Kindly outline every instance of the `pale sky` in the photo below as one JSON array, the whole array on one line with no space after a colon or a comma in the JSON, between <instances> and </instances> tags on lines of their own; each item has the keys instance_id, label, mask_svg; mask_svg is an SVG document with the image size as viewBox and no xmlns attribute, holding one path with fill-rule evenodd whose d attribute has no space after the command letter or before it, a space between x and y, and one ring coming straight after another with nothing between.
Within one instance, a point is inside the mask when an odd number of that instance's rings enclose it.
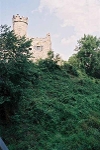
<instances>
[{"instance_id":1,"label":"pale sky","mask_svg":"<svg viewBox=\"0 0 100 150\"><path fill-rule=\"evenodd\" d=\"M8 26L12 26L12 16L18 14L21 16L24 16L29 18L28 32L28 36L31 37L45 37L47 33L50 33L51 35L52 44L52 48L55 53L59 53L64 60L67 60L74 52L75 47L77 44L77 40L78 40L85 34L90 34L95 36L100 37L100 0L0 0L0 25L3 24L1 25L7 24Z\"/></svg>"}]
</instances>

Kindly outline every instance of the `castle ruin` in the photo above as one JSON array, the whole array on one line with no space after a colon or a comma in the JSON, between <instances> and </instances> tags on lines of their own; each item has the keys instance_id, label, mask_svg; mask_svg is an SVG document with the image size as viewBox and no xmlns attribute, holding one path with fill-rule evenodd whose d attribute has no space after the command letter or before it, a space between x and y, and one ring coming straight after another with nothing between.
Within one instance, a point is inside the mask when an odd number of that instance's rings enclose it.
<instances>
[{"instance_id":1,"label":"castle ruin","mask_svg":"<svg viewBox=\"0 0 100 150\"><path fill-rule=\"evenodd\" d=\"M33 61L35 61L39 59L43 59L47 58L48 54L48 53L51 49L51 38L49 33L45 36L47 37L41 38L36 37L38 38L31 38L27 37L27 32L28 22L28 18L26 17L20 17L18 13L16 16L14 14L12 19L13 23L13 29L16 35L21 36L19 37L25 36L30 39L32 39L32 44L30 48L29 48L31 51L32 55L33 54L32 58L33 56Z\"/></svg>"}]
</instances>

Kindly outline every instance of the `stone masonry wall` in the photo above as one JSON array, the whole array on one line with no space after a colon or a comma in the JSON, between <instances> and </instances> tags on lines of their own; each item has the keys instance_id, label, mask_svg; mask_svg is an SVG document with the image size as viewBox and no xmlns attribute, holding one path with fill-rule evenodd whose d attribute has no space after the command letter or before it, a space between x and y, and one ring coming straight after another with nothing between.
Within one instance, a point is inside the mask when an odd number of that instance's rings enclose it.
<instances>
[{"instance_id":1,"label":"stone masonry wall","mask_svg":"<svg viewBox=\"0 0 100 150\"><path fill-rule=\"evenodd\" d=\"M51 38L49 33L45 36L47 37L42 38L36 37L38 38L31 38L32 40L32 46L30 48L31 53L33 53L32 59L33 61L37 61L39 59L43 59L47 58L48 54L47 56L48 53L51 49ZM18 14L15 16L13 16L13 29L16 35L21 36L26 36L28 39L27 34L28 18L22 17L21 18Z\"/></svg>"},{"instance_id":2,"label":"stone masonry wall","mask_svg":"<svg viewBox=\"0 0 100 150\"><path fill-rule=\"evenodd\" d=\"M51 39L50 34L47 34L45 38L32 38L32 42L31 51L33 54L33 60L35 61L41 58L42 59L43 59L47 58L48 54L48 53L51 49Z\"/></svg>"},{"instance_id":3,"label":"stone masonry wall","mask_svg":"<svg viewBox=\"0 0 100 150\"><path fill-rule=\"evenodd\" d=\"M28 18L24 17L20 17L18 13L16 16L14 14L12 19L13 23L13 29L16 35L21 36L26 36L27 32L28 20Z\"/></svg>"}]
</instances>

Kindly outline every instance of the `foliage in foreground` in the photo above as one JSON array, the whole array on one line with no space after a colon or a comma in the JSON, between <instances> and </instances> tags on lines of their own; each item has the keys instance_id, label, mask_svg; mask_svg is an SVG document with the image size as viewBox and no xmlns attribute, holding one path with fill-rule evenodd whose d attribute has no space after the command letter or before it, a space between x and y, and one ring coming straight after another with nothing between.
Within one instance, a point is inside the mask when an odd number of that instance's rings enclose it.
<instances>
[{"instance_id":1,"label":"foliage in foreground","mask_svg":"<svg viewBox=\"0 0 100 150\"><path fill-rule=\"evenodd\" d=\"M2 66L4 69L3 65L6 64L6 70L1 68L1 75L5 78L0 78L0 93L2 96L0 94L0 114L6 113L6 115L0 117L0 135L8 146L9 150L72 150L100 150L100 80L88 77L85 73L80 72L76 70L77 67L70 64L66 63L62 66L57 66L58 59L54 61L51 54L46 60L41 60L36 64L32 63L27 59L27 55L22 55L24 59L20 59L20 61L12 61L13 59L5 61ZM4 107L1 106L6 106L6 109L3 109ZM1 87L5 87L3 91ZM12 110L11 112L8 110ZM8 115L8 119L6 118ZM6 92L7 94L3 93Z\"/></svg>"},{"instance_id":2,"label":"foliage in foreground","mask_svg":"<svg viewBox=\"0 0 100 150\"><path fill-rule=\"evenodd\" d=\"M97 80L93 80L88 78L84 79L79 78L68 74L65 70L61 70L58 68L52 71L47 68L41 67L41 69L38 68L40 66L37 66L39 73L39 81L33 86L32 97L28 99L23 99L19 104L19 109L17 113L13 118L13 124L9 124L3 128L1 134L4 138L10 150L18 150L22 149L35 150L64 150L68 149L69 150L73 149L75 150L79 149L86 150L90 150L94 149L99 150L100 148L100 93L100 82Z\"/></svg>"}]
</instances>

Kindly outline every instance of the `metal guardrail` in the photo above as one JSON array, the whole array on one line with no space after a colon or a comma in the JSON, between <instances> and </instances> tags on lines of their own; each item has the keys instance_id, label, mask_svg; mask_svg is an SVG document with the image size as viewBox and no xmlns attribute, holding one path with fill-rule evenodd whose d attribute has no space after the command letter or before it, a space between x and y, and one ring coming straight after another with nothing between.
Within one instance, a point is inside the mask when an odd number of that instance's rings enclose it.
<instances>
[{"instance_id":1,"label":"metal guardrail","mask_svg":"<svg viewBox=\"0 0 100 150\"><path fill-rule=\"evenodd\" d=\"M1 137L0 138L0 150L9 150L3 141Z\"/></svg>"}]
</instances>

